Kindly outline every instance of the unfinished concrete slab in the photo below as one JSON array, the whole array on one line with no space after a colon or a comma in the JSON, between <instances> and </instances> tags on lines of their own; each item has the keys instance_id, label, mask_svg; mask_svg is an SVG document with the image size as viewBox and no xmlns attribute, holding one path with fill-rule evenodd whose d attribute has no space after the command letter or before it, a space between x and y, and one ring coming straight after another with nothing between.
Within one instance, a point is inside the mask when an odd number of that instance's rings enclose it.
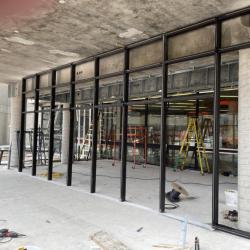
<instances>
[{"instance_id":1,"label":"unfinished concrete slab","mask_svg":"<svg viewBox=\"0 0 250 250\"><path fill-rule=\"evenodd\" d=\"M91 249L94 243L90 241L89 236L100 231L104 231L112 235L118 240L131 249L152 249L153 245L162 244L178 244L180 240L181 228L181 222L163 216L156 211L147 210L140 207L132 206L129 202L122 203L109 199L97 194L91 195L77 187L67 187L58 182L46 182L38 178L32 178L25 174L20 174L13 170L6 170L0 169L0 185L1 191L0 196L1 228L5 227L27 235L25 238L15 239L8 243L1 245L2 249L9 250L16 249L20 246L27 245L34 245L46 250L65 249L73 250ZM217 250L221 249L246 250L250 249L250 242L245 239L220 232L203 229L192 225L188 225L187 238L187 244L193 245L195 236L199 237L202 248L206 250L210 249Z\"/></svg>"},{"instance_id":2,"label":"unfinished concrete slab","mask_svg":"<svg viewBox=\"0 0 250 250\"><path fill-rule=\"evenodd\" d=\"M166 173L166 192L171 191L172 188L171 183L176 182L182 185L189 193L188 197L182 196L181 201L177 204L179 208L172 209L171 203L166 200L166 207L171 209L166 209L166 213L187 218L194 221L209 225L211 225L212 218L212 174L201 175L199 171L190 170L176 171L172 168L167 168ZM159 203L159 166L149 165L145 168L138 164L134 170L132 167L133 163L128 163L127 172L127 202L140 205L158 211ZM97 184L96 193L107 196L119 201L120 193L120 172L119 161L116 166L112 166L112 160L100 160L97 165ZM88 192L90 191L90 181L91 161L74 162L73 169L72 186ZM237 186L237 178L232 176L226 177L220 175L219 198L220 218L225 225L236 227L236 223L231 222L223 219L223 214L225 210L229 209L226 205L224 191L230 189L235 189ZM54 169L55 176L54 181L66 185L67 166L55 162ZM37 177L47 179L46 175L48 167L40 165L37 169ZM30 175L31 169L23 170ZM56 175L58 173L63 175Z\"/></svg>"}]
</instances>

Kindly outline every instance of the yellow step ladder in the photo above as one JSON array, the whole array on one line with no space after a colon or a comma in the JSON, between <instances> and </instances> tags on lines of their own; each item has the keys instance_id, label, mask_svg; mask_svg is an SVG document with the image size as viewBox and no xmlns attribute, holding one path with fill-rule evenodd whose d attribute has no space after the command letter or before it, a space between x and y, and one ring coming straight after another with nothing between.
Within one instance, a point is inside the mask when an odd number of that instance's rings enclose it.
<instances>
[{"instance_id":1,"label":"yellow step ladder","mask_svg":"<svg viewBox=\"0 0 250 250\"><path fill-rule=\"evenodd\" d=\"M196 144L198 160L199 165L201 174L204 175L204 169L203 164L205 161L205 165L207 172L210 172L210 169L207 157L206 150L206 149L200 127L199 126L199 119L195 117L192 117L188 118L188 126L181 144L181 148L179 152L180 157L184 157L181 165L181 169L183 170L187 159L190 145L191 141L193 138Z\"/></svg>"}]
</instances>

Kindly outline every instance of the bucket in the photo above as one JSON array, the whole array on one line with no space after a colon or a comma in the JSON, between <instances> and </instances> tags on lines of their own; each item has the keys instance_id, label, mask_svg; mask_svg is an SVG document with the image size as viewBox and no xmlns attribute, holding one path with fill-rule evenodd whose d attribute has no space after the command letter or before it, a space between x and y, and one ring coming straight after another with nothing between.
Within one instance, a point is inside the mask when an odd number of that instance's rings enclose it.
<instances>
[{"instance_id":1,"label":"bucket","mask_svg":"<svg viewBox=\"0 0 250 250\"><path fill-rule=\"evenodd\" d=\"M225 197L226 205L235 209L237 209L238 205L238 192L237 190L229 189L224 191L225 195Z\"/></svg>"}]
</instances>

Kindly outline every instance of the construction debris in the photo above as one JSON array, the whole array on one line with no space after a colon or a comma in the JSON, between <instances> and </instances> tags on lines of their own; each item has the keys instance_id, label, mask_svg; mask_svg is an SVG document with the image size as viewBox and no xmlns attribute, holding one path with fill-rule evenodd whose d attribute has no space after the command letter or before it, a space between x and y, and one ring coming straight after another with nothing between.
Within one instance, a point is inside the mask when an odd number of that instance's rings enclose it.
<instances>
[{"instance_id":1,"label":"construction debris","mask_svg":"<svg viewBox=\"0 0 250 250\"><path fill-rule=\"evenodd\" d=\"M130 248L129 248L120 241L114 238L114 236L107 233L108 232L101 231L99 231L90 236L90 239L94 241L101 249L106 250L118 250L116 249L123 250L130 250Z\"/></svg>"},{"instance_id":2,"label":"construction debris","mask_svg":"<svg viewBox=\"0 0 250 250\"><path fill-rule=\"evenodd\" d=\"M63 175L64 177L64 173L58 172L53 172L52 177L54 179L58 179L62 177ZM48 172L44 172L44 173L39 174L39 176L46 177L48 176Z\"/></svg>"},{"instance_id":3,"label":"construction debris","mask_svg":"<svg viewBox=\"0 0 250 250\"><path fill-rule=\"evenodd\" d=\"M185 246L184 248L181 246L173 244L157 244L159 245L155 245L151 246L153 247L153 250L167 250L165 249L174 250L190 250L193 248L190 246Z\"/></svg>"}]
</instances>

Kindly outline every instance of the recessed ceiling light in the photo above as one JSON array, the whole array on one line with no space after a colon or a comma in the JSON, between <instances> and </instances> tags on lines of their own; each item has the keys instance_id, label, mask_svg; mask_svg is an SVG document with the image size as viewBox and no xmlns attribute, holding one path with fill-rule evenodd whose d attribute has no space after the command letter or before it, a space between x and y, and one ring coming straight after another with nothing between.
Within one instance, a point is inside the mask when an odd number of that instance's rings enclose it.
<instances>
[{"instance_id":1,"label":"recessed ceiling light","mask_svg":"<svg viewBox=\"0 0 250 250\"><path fill-rule=\"evenodd\" d=\"M64 0L59 0L60 5L61 4L65 4L67 2Z\"/></svg>"}]
</instances>

